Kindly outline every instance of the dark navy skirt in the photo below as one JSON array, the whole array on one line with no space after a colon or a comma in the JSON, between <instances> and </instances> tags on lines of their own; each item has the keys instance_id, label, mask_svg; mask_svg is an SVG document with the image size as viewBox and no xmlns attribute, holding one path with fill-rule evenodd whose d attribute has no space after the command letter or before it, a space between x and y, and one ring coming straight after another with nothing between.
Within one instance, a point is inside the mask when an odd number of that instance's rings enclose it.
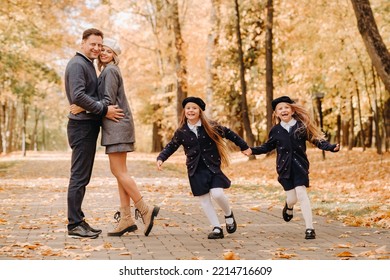
<instances>
[{"instance_id":1,"label":"dark navy skirt","mask_svg":"<svg viewBox=\"0 0 390 280\"><path fill-rule=\"evenodd\" d=\"M309 187L309 178L308 173L301 168L295 164L292 164L291 168L290 177L288 178L278 178L279 183L282 185L284 190L286 191L291 190L298 186L304 186Z\"/></svg>"},{"instance_id":2,"label":"dark navy skirt","mask_svg":"<svg viewBox=\"0 0 390 280\"><path fill-rule=\"evenodd\" d=\"M223 172L221 171L214 173L208 168L201 159L198 164L197 168L193 176L189 176L189 180L192 192L194 196L200 196L209 193L210 189L215 188L225 188L223 189L230 188L231 182Z\"/></svg>"}]
</instances>

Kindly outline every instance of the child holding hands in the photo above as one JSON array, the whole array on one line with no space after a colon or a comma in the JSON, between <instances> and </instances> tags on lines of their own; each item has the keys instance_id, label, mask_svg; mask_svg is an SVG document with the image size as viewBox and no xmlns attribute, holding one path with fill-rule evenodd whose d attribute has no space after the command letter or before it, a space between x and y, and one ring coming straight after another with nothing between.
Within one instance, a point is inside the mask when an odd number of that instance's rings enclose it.
<instances>
[{"instance_id":1,"label":"child holding hands","mask_svg":"<svg viewBox=\"0 0 390 280\"><path fill-rule=\"evenodd\" d=\"M331 144L325 140L324 135L315 124L308 111L303 106L296 104L289 96L282 96L272 101L272 107L274 111L273 118L275 125L271 130L267 142L260 146L251 148L251 152L243 154L249 155L253 154L257 155L267 153L277 148L277 157L276 159L278 178L279 183L283 186L286 194L286 201L282 213L283 219L288 223L293 217L293 207L299 201L306 227L305 235L305 239L316 239L316 234L313 225L311 205L306 190L309 186L309 162L306 153L306 140L312 143L320 149L333 152L338 152L340 148L339 144Z\"/></svg>"},{"instance_id":2,"label":"child holding hands","mask_svg":"<svg viewBox=\"0 0 390 280\"><path fill-rule=\"evenodd\" d=\"M186 163L191 190L193 195L198 197L201 205L213 229L208 235L208 239L219 239L224 238L223 231L212 203L211 198L220 206L224 213L226 225L226 229L228 233L233 233L237 230L237 225L227 197L222 190L230 187L231 182L221 170L221 164L228 165L228 152L223 137L231 141L239 147L243 151L250 154L250 149L245 141L235 133L228 128L220 125L213 121L208 120L204 113L206 105L202 99L197 97L187 97L182 101L183 110L179 126L171 140L161 152L157 158L157 166L160 171L163 164L182 144L186 155Z\"/></svg>"}]
</instances>

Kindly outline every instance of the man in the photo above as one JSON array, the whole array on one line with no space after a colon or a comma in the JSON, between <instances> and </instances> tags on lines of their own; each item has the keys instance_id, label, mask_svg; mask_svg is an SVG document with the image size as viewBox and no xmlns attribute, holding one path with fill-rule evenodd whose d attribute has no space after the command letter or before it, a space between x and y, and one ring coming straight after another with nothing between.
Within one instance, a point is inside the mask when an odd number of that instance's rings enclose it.
<instances>
[{"instance_id":1,"label":"man","mask_svg":"<svg viewBox=\"0 0 390 280\"><path fill-rule=\"evenodd\" d=\"M70 113L67 127L68 139L72 152L70 182L69 180L67 203L68 201L68 236L74 238L96 238L101 232L101 230L92 228L84 219L84 214L81 207L87 186L90 180L95 156L97 139L100 129L102 116L117 122L123 116L123 111L115 105L106 106L100 101L104 98L98 95L98 81L96 71L93 62L99 55L101 50L103 39L103 34L99 29L91 28L83 32L81 47L80 51L70 60L66 68L65 75L65 88L69 104L75 104L86 109L86 111L75 115Z\"/></svg>"}]
</instances>

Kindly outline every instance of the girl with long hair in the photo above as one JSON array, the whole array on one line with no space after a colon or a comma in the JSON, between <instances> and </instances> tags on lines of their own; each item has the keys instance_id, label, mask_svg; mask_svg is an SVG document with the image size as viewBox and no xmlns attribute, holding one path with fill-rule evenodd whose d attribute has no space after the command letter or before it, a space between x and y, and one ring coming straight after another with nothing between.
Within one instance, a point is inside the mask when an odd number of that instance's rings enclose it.
<instances>
[{"instance_id":1,"label":"girl with long hair","mask_svg":"<svg viewBox=\"0 0 390 280\"><path fill-rule=\"evenodd\" d=\"M286 194L286 201L282 213L283 219L288 223L293 217L293 207L299 200L306 228L305 235L305 239L315 239L316 235L313 225L312 213L310 201L306 190L309 186L309 162L306 153L306 141L311 142L320 149L333 152L338 152L340 148L339 144L331 144L325 140L324 135L316 125L308 111L302 106L295 103L289 96L283 96L272 100L272 107L274 111L273 116L274 125L271 130L267 142L260 146L256 147L251 147L251 152L247 153L243 152L247 155L255 154L255 155L268 153L274 149L278 150L276 160L278 177L278 181L283 187Z\"/></svg>"},{"instance_id":2,"label":"girl with long hair","mask_svg":"<svg viewBox=\"0 0 390 280\"><path fill-rule=\"evenodd\" d=\"M245 141L230 129L208 119L204 113L206 105L202 99L198 97L186 97L182 103L183 109L179 126L171 140L161 152L157 158L157 166L160 171L163 164L182 144L186 155L186 163L191 190L193 195L198 197L204 212L213 228L208 235L208 239L219 239L224 238L224 234L216 212L211 200L212 197L224 213L226 227L226 231L231 234L235 232L237 228L237 224L230 206L228 198L224 193L224 189L230 188L231 182L222 171L221 166L229 165L229 158L228 151L223 138L230 140L243 151L249 152L250 149Z\"/></svg>"}]
</instances>

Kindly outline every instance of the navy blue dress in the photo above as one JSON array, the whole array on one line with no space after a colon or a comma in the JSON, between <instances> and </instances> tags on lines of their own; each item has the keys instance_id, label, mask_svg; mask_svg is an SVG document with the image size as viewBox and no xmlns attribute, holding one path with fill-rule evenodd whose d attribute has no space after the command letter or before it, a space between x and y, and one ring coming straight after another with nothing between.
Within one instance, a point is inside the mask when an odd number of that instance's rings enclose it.
<instances>
[{"instance_id":1,"label":"navy blue dress","mask_svg":"<svg viewBox=\"0 0 390 280\"><path fill-rule=\"evenodd\" d=\"M266 143L257 147L252 147L252 153L256 155L268 153L274 149L277 149L276 165L277 165L278 180L286 191L293 189L297 186L303 185L309 188L309 163L306 152L306 141L310 140L301 122L299 120L292 128L290 133L279 124L275 125L271 130L269 134L269 138ZM336 144L331 144L327 141L323 140L313 140L312 143L320 149L333 152L333 150L336 146Z\"/></svg>"},{"instance_id":2,"label":"navy blue dress","mask_svg":"<svg viewBox=\"0 0 390 280\"><path fill-rule=\"evenodd\" d=\"M185 123L182 127L176 130L174 136L161 152L157 158L159 160L166 161L182 144L186 157L186 162L187 170L192 192L194 196L200 196L208 193L211 188L229 188L231 183L230 181L221 170L221 158L214 140L207 134L202 126L199 126L198 137ZM249 148L246 142L234 132L228 128L223 126L217 125L217 130L220 136L231 141L243 151Z\"/></svg>"}]
</instances>

